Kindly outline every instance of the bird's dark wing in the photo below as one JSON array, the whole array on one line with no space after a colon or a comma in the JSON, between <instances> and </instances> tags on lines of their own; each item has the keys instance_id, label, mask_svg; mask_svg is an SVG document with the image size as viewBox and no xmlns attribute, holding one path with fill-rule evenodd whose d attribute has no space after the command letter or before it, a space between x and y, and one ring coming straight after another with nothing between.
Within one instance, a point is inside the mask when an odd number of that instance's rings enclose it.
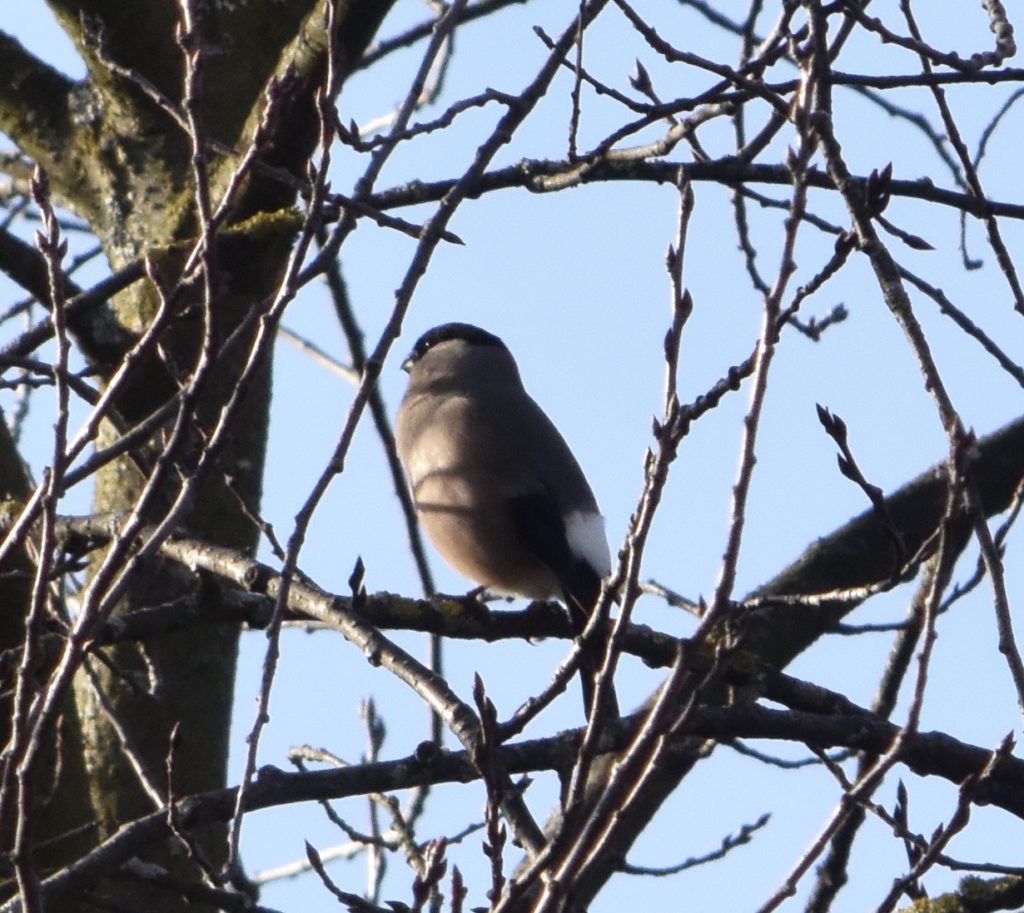
<instances>
[{"instance_id":1,"label":"bird's dark wing","mask_svg":"<svg viewBox=\"0 0 1024 913\"><path fill-rule=\"evenodd\" d=\"M586 560L574 555L568 541L564 519L559 503L544 490L513 496L508 499L508 512L521 543L554 573L562 588L566 605L576 633L582 632L593 609L600 591L601 578ZM588 717L592 711L596 677L600 667L600 654L594 650L588 649L581 658L581 678L585 707ZM606 708L610 718L615 719L620 715L614 687L609 687L607 694Z\"/></svg>"},{"instance_id":2,"label":"bird's dark wing","mask_svg":"<svg viewBox=\"0 0 1024 913\"><path fill-rule=\"evenodd\" d=\"M555 575L565 595L569 611L578 633L582 630L594 607L600 588L600 578L587 561L573 553L568 541L565 523L561 508L554 498L545 491L540 490L508 498L508 512L519 541Z\"/></svg>"}]
</instances>

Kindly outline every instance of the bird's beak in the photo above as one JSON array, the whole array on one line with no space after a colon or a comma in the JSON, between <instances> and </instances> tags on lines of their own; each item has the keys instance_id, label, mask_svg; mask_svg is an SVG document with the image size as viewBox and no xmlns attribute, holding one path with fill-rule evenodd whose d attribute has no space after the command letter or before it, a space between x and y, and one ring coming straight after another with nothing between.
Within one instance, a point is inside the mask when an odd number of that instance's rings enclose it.
<instances>
[{"instance_id":1,"label":"bird's beak","mask_svg":"<svg viewBox=\"0 0 1024 913\"><path fill-rule=\"evenodd\" d=\"M401 368L404 372L409 373L411 372L413 364L413 358L411 353L401 364Z\"/></svg>"}]
</instances>

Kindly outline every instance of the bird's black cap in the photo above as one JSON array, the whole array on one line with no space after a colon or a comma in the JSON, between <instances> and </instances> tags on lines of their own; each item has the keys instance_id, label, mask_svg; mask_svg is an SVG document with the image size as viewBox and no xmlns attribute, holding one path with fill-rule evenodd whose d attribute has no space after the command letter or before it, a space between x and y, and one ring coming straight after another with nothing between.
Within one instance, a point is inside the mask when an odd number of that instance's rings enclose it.
<instances>
[{"instance_id":1,"label":"bird's black cap","mask_svg":"<svg viewBox=\"0 0 1024 913\"><path fill-rule=\"evenodd\" d=\"M407 370L428 352L432 348L443 342L454 340L461 340L474 345L495 346L505 349L505 345L500 338L474 325L460 322L452 322L434 327L423 334L417 341L402 367Z\"/></svg>"}]
</instances>

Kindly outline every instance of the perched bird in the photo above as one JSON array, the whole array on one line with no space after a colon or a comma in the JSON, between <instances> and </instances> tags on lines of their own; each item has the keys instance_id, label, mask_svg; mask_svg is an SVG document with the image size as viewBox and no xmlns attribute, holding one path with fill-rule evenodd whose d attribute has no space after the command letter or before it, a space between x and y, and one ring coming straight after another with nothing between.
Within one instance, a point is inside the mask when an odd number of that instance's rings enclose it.
<instances>
[{"instance_id":1,"label":"perched bird","mask_svg":"<svg viewBox=\"0 0 1024 913\"><path fill-rule=\"evenodd\" d=\"M451 567L475 583L501 593L539 600L563 599L577 632L582 631L597 599L602 578L610 572L610 556L602 517L584 474L561 434L524 388L514 358L500 338L468 323L448 323L429 330L418 340L403 366L411 378L399 410L396 429L398 452L406 472L420 521L438 551ZM591 712L597 656L584 654L582 679L587 713ZM608 711L619 715L614 692L609 688Z\"/></svg>"}]
</instances>

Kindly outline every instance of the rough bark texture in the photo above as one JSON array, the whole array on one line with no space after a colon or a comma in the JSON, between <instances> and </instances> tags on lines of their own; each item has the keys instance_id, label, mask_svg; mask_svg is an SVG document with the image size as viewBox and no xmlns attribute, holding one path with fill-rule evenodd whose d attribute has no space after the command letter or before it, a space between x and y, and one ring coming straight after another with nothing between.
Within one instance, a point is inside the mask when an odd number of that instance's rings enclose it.
<instances>
[{"instance_id":1,"label":"rough bark texture","mask_svg":"<svg viewBox=\"0 0 1024 913\"><path fill-rule=\"evenodd\" d=\"M89 0L50 4L87 65L88 77L78 84L39 61L9 37L0 37L0 128L49 174L54 196L90 224L115 270L155 251L168 282L182 265L160 251L198 233L190 138L178 122L138 86L143 80L177 107L184 102L184 56L174 37L180 6L168 0L140 4ZM179 795L215 788L224 782L238 630L223 624L208 630L178 633L108 650L109 664L90 663L94 681L80 673L75 690L82 728L64 747L83 741L73 760L85 759L93 807L88 811L71 801L84 793L70 763L50 807L60 810L54 821L37 821L37 843L96 819L93 842L153 808L121 747L125 737L151 781L164 789L171 730L181 727L174 755L174 792ZM198 115L210 142L243 149L259 121L269 80L289 72L280 114L262 160L302 178L319 134L313 94L323 83L328 45L321 3L260 2L206 7L196 25L204 55ZM258 537L225 479L252 510L258 510L270 392L269 364L249 390L232 435L186 518L189 531L213 541L251 551ZM217 335L225 339L258 301L280 281L297 221L275 218L218 246L214 284ZM129 426L152 413L189 378L198 358L203 329L197 287L177 297L173 324L162 340L162 352L139 362L115 407ZM217 413L231 391L247 347L243 342L236 357L219 360L197 403L178 470L187 474ZM357 60L391 4L341 3L338 8L340 72ZM124 511L136 504L147 481L132 461L122 458L98 476L94 503L96 511ZM258 174L241 191L227 224L288 210L296 198L293 187ZM137 573L119 612L174 598L190 585L183 574L160 562ZM128 342L151 322L159 303L152 285L140 283L111 302L111 312ZM238 162L237 155L211 153L208 163L212 199L217 202ZM3 647L17 646L25 591L7 589ZM81 350L105 355L97 365L109 377L119 351L78 327ZM188 868L181 854L156 850L156 858L180 872ZM206 848L214 863L224 855L216 839ZM173 486L154 501L154 517L172 495ZM9 497L25 497L5 472ZM107 427L99 445L116 436Z\"/></svg>"}]
</instances>

